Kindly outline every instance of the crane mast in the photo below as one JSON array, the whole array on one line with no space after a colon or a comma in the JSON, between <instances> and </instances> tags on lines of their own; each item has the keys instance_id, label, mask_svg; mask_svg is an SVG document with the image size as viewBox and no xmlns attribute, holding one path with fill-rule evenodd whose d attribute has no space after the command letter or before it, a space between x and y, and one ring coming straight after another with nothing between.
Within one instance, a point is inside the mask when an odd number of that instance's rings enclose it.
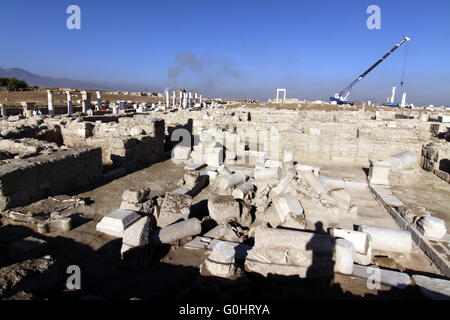
<instances>
[{"instance_id":1,"label":"crane mast","mask_svg":"<svg viewBox=\"0 0 450 320\"><path fill-rule=\"evenodd\" d=\"M406 36L388 52L381 58L363 73L351 83L343 90L340 92L335 94L334 97L330 97L330 101L335 101L339 104L344 104L348 102L348 97L353 87L371 71L379 64L383 61L398 48L405 42L410 40L410 38Z\"/></svg>"}]
</instances>

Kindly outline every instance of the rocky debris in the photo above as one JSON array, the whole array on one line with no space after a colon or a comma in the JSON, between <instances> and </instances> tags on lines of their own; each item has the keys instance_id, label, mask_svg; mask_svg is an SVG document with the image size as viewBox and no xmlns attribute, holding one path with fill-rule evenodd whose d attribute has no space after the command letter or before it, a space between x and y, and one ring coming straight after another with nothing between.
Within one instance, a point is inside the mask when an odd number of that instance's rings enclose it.
<instances>
[{"instance_id":1,"label":"rocky debris","mask_svg":"<svg viewBox=\"0 0 450 320\"><path fill-rule=\"evenodd\" d=\"M303 214L304 210L297 198L297 196L292 193L286 193L273 199L273 204L282 224L284 224L288 215L292 215L297 218Z\"/></svg>"},{"instance_id":2,"label":"rocky debris","mask_svg":"<svg viewBox=\"0 0 450 320\"><path fill-rule=\"evenodd\" d=\"M417 165L417 158L415 154L409 151L405 151L394 155L382 161L377 160L369 159L370 164L368 177L368 181L372 184L389 185L395 181L390 181L390 177L395 178L397 182L407 179L408 177L404 175L401 175L401 172L406 170L416 165ZM395 174L391 174L394 170Z\"/></svg>"},{"instance_id":3,"label":"rocky debris","mask_svg":"<svg viewBox=\"0 0 450 320\"><path fill-rule=\"evenodd\" d=\"M17 292L25 290L28 292L45 292L48 288L54 282L53 273L52 273L55 262L51 256L46 256L36 259L30 259L8 266L0 268L0 298L4 299Z\"/></svg>"},{"instance_id":4,"label":"rocky debris","mask_svg":"<svg viewBox=\"0 0 450 320\"><path fill-rule=\"evenodd\" d=\"M330 277L334 271L348 274L352 272L353 262L353 244L343 239L337 243L334 238L326 234L322 234L310 232L257 227L255 230L255 245L248 253L245 263L245 271L256 272L266 276L270 273L274 274L289 275L297 275L303 278Z\"/></svg>"},{"instance_id":5,"label":"rocky debris","mask_svg":"<svg viewBox=\"0 0 450 320\"><path fill-rule=\"evenodd\" d=\"M192 201L192 197L188 195L184 194L180 194L173 192L167 192L162 202L159 214L156 218L157 224L160 227L164 227L169 225L180 220L188 220L190 213L190 208Z\"/></svg>"},{"instance_id":6,"label":"rocky debris","mask_svg":"<svg viewBox=\"0 0 450 320\"><path fill-rule=\"evenodd\" d=\"M126 189L123 193L122 198L123 201L126 201L130 203L142 203L148 200L148 199L150 195L150 188L135 189L131 188L130 189Z\"/></svg>"},{"instance_id":7,"label":"rocky debris","mask_svg":"<svg viewBox=\"0 0 450 320\"><path fill-rule=\"evenodd\" d=\"M269 197L268 196L271 189L270 188L267 184L265 184L258 186L257 189L255 196L255 205L257 209L255 210L259 213L263 213L268 207L270 203Z\"/></svg>"},{"instance_id":8,"label":"rocky debris","mask_svg":"<svg viewBox=\"0 0 450 320\"><path fill-rule=\"evenodd\" d=\"M225 176L221 176L219 183L220 188L224 190L226 190L237 185L244 183L246 180L246 176L240 172L236 172Z\"/></svg>"},{"instance_id":9,"label":"rocky debris","mask_svg":"<svg viewBox=\"0 0 450 320\"><path fill-rule=\"evenodd\" d=\"M195 187L196 183L197 183L200 176L200 172L196 170L192 170L185 173L183 179L183 185L188 188L192 188Z\"/></svg>"},{"instance_id":10,"label":"rocky debris","mask_svg":"<svg viewBox=\"0 0 450 320\"><path fill-rule=\"evenodd\" d=\"M117 237L122 238L125 230L127 228L133 223L141 217L135 212L128 210L123 209L119 209L112 212L106 216L102 218L102 219L96 226L96 230L97 230L106 234Z\"/></svg>"},{"instance_id":11,"label":"rocky debris","mask_svg":"<svg viewBox=\"0 0 450 320\"><path fill-rule=\"evenodd\" d=\"M434 217L429 216L425 217L422 217L422 218L418 220L417 225L418 230L426 237L428 237L436 239L441 239L446 235L447 231L445 223L445 221L441 219Z\"/></svg>"},{"instance_id":12,"label":"rocky debris","mask_svg":"<svg viewBox=\"0 0 450 320\"><path fill-rule=\"evenodd\" d=\"M21 261L29 259L34 258L42 257L46 252L47 248L47 241L30 236L21 240L12 243L9 247L9 255L12 261Z\"/></svg>"},{"instance_id":13,"label":"rocky debris","mask_svg":"<svg viewBox=\"0 0 450 320\"><path fill-rule=\"evenodd\" d=\"M206 237L222 240L228 241L239 242L243 242L247 237L248 231L243 229L241 226L232 222L218 224L218 225L203 235Z\"/></svg>"},{"instance_id":14,"label":"rocky debris","mask_svg":"<svg viewBox=\"0 0 450 320\"><path fill-rule=\"evenodd\" d=\"M122 196L122 201L120 207L121 209L139 212L140 213L150 215L153 213L154 207L154 203L149 199L150 195L150 188L146 187L140 189L133 189L133 188L125 190Z\"/></svg>"},{"instance_id":15,"label":"rocky debris","mask_svg":"<svg viewBox=\"0 0 450 320\"><path fill-rule=\"evenodd\" d=\"M208 201L208 209L210 217L218 223L226 223L233 220L237 222L243 226L249 226L253 220L251 213L251 207L242 202L236 201L232 195L217 195L211 197Z\"/></svg>"},{"instance_id":16,"label":"rocky debris","mask_svg":"<svg viewBox=\"0 0 450 320\"><path fill-rule=\"evenodd\" d=\"M214 247L212 251L208 257L205 261L200 267L200 273L204 276L214 276L231 279L235 278L238 273L238 268L235 261L235 251L234 246L229 243L225 242L218 242Z\"/></svg>"},{"instance_id":17,"label":"rocky debris","mask_svg":"<svg viewBox=\"0 0 450 320\"><path fill-rule=\"evenodd\" d=\"M241 200L247 199L252 197L253 189L254 191L254 185L250 182L248 181L239 185L233 190L232 195L235 199L243 199Z\"/></svg>"}]
</instances>

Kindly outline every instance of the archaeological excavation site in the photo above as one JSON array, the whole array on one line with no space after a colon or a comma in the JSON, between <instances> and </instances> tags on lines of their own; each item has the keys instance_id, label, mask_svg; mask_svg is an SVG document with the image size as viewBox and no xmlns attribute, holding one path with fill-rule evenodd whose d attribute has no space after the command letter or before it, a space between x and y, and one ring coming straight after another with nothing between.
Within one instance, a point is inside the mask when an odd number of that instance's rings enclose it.
<instances>
[{"instance_id":1,"label":"archaeological excavation site","mask_svg":"<svg viewBox=\"0 0 450 320\"><path fill-rule=\"evenodd\" d=\"M375 317L380 320L408 318L407 312L446 317L450 304L450 1L272 0L58 1L0 1L0 270L0 310L22 320L49 316L107 320L137 317L147 320L186 319L293 319L311 317L329 320Z\"/></svg>"},{"instance_id":2,"label":"archaeological excavation site","mask_svg":"<svg viewBox=\"0 0 450 320\"><path fill-rule=\"evenodd\" d=\"M450 299L450 238L448 234L450 193L450 112L441 110L354 106L339 106L281 102L261 103L202 98L199 94L181 90L155 96L152 103L143 93L126 102L130 94L98 92L95 102L89 97L96 92L54 89L40 92L42 102L2 103L2 118L0 122L0 208L0 295L2 299L151 300L195 301L333 299ZM121 94L123 101L111 102L102 96ZM71 96L82 98L77 103Z\"/></svg>"}]
</instances>

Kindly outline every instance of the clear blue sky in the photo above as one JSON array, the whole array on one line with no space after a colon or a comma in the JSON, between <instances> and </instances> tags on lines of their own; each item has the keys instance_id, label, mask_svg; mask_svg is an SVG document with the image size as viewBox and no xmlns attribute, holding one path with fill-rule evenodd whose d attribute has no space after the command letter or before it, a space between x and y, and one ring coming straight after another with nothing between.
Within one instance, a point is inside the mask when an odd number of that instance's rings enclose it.
<instances>
[{"instance_id":1,"label":"clear blue sky","mask_svg":"<svg viewBox=\"0 0 450 320\"><path fill-rule=\"evenodd\" d=\"M409 1L303 0L290 1L232 0L136 1L64 0L42 1L0 0L0 68L19 67L40 75L92 81L109 84L116 83L142 88L163 90L173 86L198 90L206 96L234 97L264 99L275 96L276 88L287 88L287 96L311 99L325 99L342 89L406 35L413 39L409 42L405 84L399 92L408 92L408 101L417 104L450 104L450 0ZM351 99L373 99L384 102L394 86L399 86L401 76L405 45L381 64L356 86L351 95ZM71 3L81 7L81 30L67 30L66 25L66 9ZM375 4L381 7L381 30L369 30L366 26L367 6Z\"/></svg>"}]
</instances>

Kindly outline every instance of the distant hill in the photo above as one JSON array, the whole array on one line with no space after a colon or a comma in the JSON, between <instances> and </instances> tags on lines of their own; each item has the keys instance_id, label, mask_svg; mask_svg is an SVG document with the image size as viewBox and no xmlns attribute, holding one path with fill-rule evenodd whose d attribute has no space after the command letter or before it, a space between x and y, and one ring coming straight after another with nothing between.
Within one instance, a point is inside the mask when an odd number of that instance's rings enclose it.
<instances>
[{"instance_id":1,"label":"distant hill","mask_svg":"<svg viewBox=\"0 0 450 320\"><path fill-rule=\"evenodd\" d=\"M110 90L115 88L107 87L97 83L86 81L80 80L76 80L60 78L55 78L37 75L20 68L12 68L6 69L0 67L0 77L7 78L14 77L18 79L26 81L29 86L33 86L54 87L69 88L86 89L93 89Z\"/></svg>"}]
</instances>

